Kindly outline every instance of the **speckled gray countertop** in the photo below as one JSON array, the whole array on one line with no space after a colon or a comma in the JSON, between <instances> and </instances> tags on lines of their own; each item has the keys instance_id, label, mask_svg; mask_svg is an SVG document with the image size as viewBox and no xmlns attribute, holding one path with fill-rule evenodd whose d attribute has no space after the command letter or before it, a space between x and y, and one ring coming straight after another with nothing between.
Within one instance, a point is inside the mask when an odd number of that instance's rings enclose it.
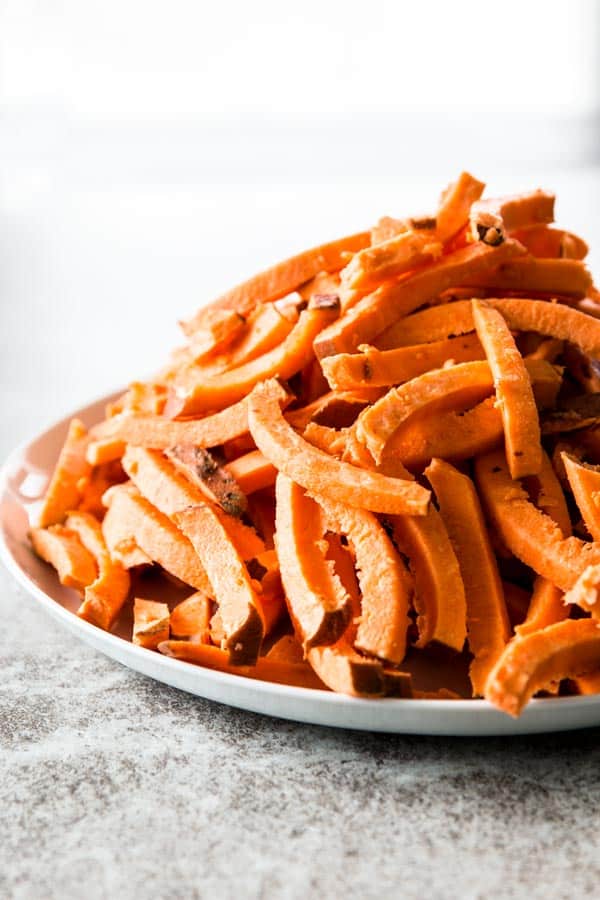
<instances>
[{"instance_id":1,"label":"speckled gray countertop","mask_svg":"<svg viewBox=\"0 0 600 900\"><path fill-rule=\"evenodd\" d=\"M574 898L599 896L600 846L597 813L600 796L600 746L598 730L516 739L450 739L373 735L299 725L223 707L171 689L132 672L69 637L13 585L4 570L0 577L1 662L0 699L0 897L18 900L128 900L132 898L362 898L378 897L479 898Z\"/></svg>"}]
</instances>

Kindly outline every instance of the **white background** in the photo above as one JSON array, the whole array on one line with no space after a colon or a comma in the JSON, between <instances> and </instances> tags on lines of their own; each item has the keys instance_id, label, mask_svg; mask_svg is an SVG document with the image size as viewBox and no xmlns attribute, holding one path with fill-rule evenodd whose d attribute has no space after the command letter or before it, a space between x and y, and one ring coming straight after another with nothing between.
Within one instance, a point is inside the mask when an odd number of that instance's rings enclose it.
<instances>
[{"instance_id":1,"label":"white background","mask_svg":"<svg viewBox=\"0 0 600 900\"><path fill-rule=\"evenodd\" d=\"M489 182L492 193L541 186L558 190L558 220L600 246L600 52L600 5L592 0L404 3L396 2L194 2L144 3L133 0L0 0L0 374L3 399L2 452L77 404L156 368L179 338L176 323L200 303L265 265L304 247L365 226L381 215L431 210L441 188L463 167ZM594 249L589 262L598 272L600 254Z\"/></svg>"}]
</instances>

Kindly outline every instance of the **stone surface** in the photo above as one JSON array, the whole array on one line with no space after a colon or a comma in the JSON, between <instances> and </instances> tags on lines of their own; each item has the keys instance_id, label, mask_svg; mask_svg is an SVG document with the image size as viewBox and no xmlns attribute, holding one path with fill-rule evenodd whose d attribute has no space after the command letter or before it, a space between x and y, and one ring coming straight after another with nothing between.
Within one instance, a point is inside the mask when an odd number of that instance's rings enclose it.
<instances>
[{"instance_id":1,"label":"stone surface","mask_svg":"<svg viewBox=\"0 0 600 900\"><path fill-rule=\"evenodd\" d=\"M298 725L222 707L165 687L130 671L70 638L1 572L0 615L2 620L0 702L0 896L17 900L92 900L140 898L367 898L374 897L485 898L489 897L570 898L597 896L600 871L596 814L600 797L600 731L525 738L474 740L373 735Z\"/></svg>"}]
</instances>

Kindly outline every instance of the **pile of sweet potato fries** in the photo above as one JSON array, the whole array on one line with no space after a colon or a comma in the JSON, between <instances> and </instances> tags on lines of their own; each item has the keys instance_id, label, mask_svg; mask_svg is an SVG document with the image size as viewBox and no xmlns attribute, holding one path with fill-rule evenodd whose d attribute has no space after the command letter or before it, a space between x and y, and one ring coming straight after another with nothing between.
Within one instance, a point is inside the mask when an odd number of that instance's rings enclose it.
<instances>
[{"instance_id":1,"label":"pile of sweet potato fries","mask_svg":"<svg viewBox=\"0 0 600 900\"><path fill-rule=\"evenodd\" d=\"M533 695L600 692L600 465L600 298L583 263L588 247L578 236L552 227L555 197L540 190L501 199L481 199L485 185L464 172L443 194L433 215L407 219L382 218L372 230L311 249L256 276L200 310L182 326L187 340L151 382L134 383L90 431L73 420L31 537L36 553L55 567L62 583L82 593L79 616L109 631L126 610L133 613L133 642L187 662L265 680L374 698L425 696L413 686L406 659L420 654L434 672L440 656L468 666L471 693L516 716ZM188 587L189 596L175 605L140 596L149 566ZM431 696L455 697L443 682Z\"/></svg>"}]
</instances>

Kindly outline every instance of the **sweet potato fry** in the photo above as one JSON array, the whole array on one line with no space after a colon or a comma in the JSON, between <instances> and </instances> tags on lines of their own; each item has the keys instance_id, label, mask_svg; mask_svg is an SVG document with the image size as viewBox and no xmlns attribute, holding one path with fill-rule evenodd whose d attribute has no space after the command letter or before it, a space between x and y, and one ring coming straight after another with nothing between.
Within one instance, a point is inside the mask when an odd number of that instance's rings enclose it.
<instances>
[{"instance_id":1,"label":"sweet potato fry","mask_svg":"<svg viewBox=\"0 0 600 900\"><path fill-rule=\"evenodd\" d=\"M289 425L302 432L311 421L339 428L351 424L362 409L370 403L379 398L385 392L379 388L362 388L354 391L330 391L303 407L286 412L285 417Z\"/></svg>"},{"instance_id":2,"label":"sweet potato fry","mask_svg":"<svg viewBox=\"0 0 600 900\"><path fill-rule=\"evenodd\" d=\"M323 330L314 341L315 354L321 359L339 353L352 353L362 344L370 342L395 322L431 300L445 290L463 283L468 276L487 276L498 269L501 263L525 251L518 243L508 240L497 248L488 247L480 242L442 257L439 261L406 279L396 283L386 284L361 300L341 318Z\"/></svg>"},{"instance_id":3,"label":"sweet potato fry","mask_svg":"<svg viewBox=\"0 0 600 900\"><path fill-rule=\"evenodd\" d=\"M319 503L328 529L346 536L354 551L362 600L360 618L354 644L359 650L394 664L400 663L405 655L409 604L413 589L412 580L404 564L383 527L372 513L316 495L314 499Z\"/></svg>"},{"instance_id":4,"label":"sweet potato fry","mask_svg":"<svg viewBox=\"0 0 600 900\"><path fill-rule=\"evenodd\" d=\"M125 450L126 443L118 438L108 437L98 440L90 440L87 445L86 456L87 461L92 467L109 463L121 458Z\"/></svg>"},{"instance_id":5,"label":"sweet potato fry","mask_svg":"<svg viewBox=\"0 0 600 900\"><path fill-rule=\"evenodd\" d=\"M77 612L78 616L109 631L117 618L128 596L130 587L130 576L120 561L112 559L104 539L101 525L95 517L88 513L72 512L67 516L66 527L78 536L82 544L94 557L98 572L97 576L85 589L83 602Z\"/></svg>"},{"instance_id":6,"label":"sweet potato fry","mask_svg":"<svg viewBox=\"0 0 600 900\"><path fill-rule=\"evenodd\" d=\"M200 447L215 447L240 436L244 435L248 432L247 397L225 409L203 418L186 421L171 421L162 417L146 415L142 416L120 415L109 419L92 428L91 435L94 441L111 437L135 446L140 446L151 449L165 449L178 444L190 444ZM269 381L267 389L282 407L288 405L293 397L274 379Z\"/></svg>"},{"instance_id":7,"label":"sweet potato fry","mask_svg":"<svg viewBox=\"0 0 600 900\"><path fill-rule=\"evenodd\" d=\"M61 584L74 589L82 593L87 585L91 584L97 577L97 568L93 555L84 547L76 533L61 525L53 525L46 528L34 528L29 532L33 548L39 557L50 564L56 569Z\"/></svg>"},{"instance_id":8,"label":"sweet potato fry","mask_svg":"<svg viewBox=\"0 0 600 900\"><path fill-rule=\"evenodd\" d=\"M450 185L442 194L436 218L436 236L445 244L467 224L471 207L482 195L485 185L466 172L462 172L456 181Z\"/></svg>"},{"instance_id":9,"label":"sweet potato fry","mask_svg":"<svg viewBox=\"0 0 600 900\"><path fill-rule=\"evenodd\" d=\"M310 491L314 491L327 497L376 512L424 514L429 503L429 492L419 485L369 472L335 460L314 448L297 434L284 419L277 403L271 401L263 386L259 385L249 397L249 423L251 432L259 448L278 470Z\"/></svg>"},{"instance_id":10,"label":"sweet potato fry","mask_svg":"<svg viewBox=\"0 0 600 900\"><path fill-rule=\"evenodd\" d=\"M191 339L191 346L194 358L199 360L206 356L223 350L235 340L246 326L246 318L233 309L224 309L214 308L206 311L200 327L192 331L188 331L187 323L182 323L183 330Z\"/></svg>"},{"instance_id":11,"label":"sweet potato fry","mask_svg":"<svg viewBox=\"0 0 600 900\"><path fill-rule=\"evenodd\" d=\"M188 639L206 644L210 643L210 621L212 614L212 601L204 592L198 591L188 597L173 608L170 613L170 634L177 639Z\"/></svg>"},{"instance_id":12,"label":"sweet potato fry","mask_svg":"<svg viewBox=\"0 0 600 900\"><path fill-rule=\"evenodd\" d=\"M305 649L324 644L332 644L340 638L349 622L351 611L350 598L338 576L326 559L327 544L324 540L324 529L318 505L304 493L300 486L284 475L279 473L276 484L276 523L275 544L280 566L282 580L289 611L295 630Z\"/></svg>"},{"instance_id":13,"label":"sweet potato fry","mask_svg":"<svg viewBox=\"0 0 600 900\"><path fill-rule=\"evenodd\" d=\"M322 271L329 272L339 271L346 263L345 254L356 252L369 245L369 232L362 232L311 249L282 262L244 282L220 297L207 307L202 307L194 317L182 326L187 335L201 327L210 311L216 308L233 310L246 317L260 301L265 303L282 297L294 290Z\"/></svg>"},{"instance_id":14,"label":"sweet potato fry","mask_svg":"<svg viewBox=\"0 0 600 900\"><path fill-rule=\"evenodd\" d=\"M239 457L224 466L225 471L229 473L245 496L251 494L275 483L277 472L276 468L268 461L260 451L256 450Z\"/></svg>"},{"instance_id":15,"label":"sweet potato fry","mask_svg":"<svg viewBox=\"0 0 600 900\"><path fill-rule=\"evenodd\" d=\"M260 599L252 584L248 571L234 544L230 538L219 517L209 505L205 504L174 513L174 521L192 544L208 576L212 589L212 594L217 600L220 619L224 630L224 640L221 648L229 651L229 662L233 665L254 665L258 657L265 629Z\"/></svg>"},{"instance_id":16,"label":"sweet potato fry","mask_svg":"<svg viewBox=\"0 0 600 900\"><path fill-rule=\"evenodd\" d=\"M69 510L77 508L81 498L79 487L80 480L91 473L91 468L86 458L86 453L89 437L86 428L79 420L73 419L69 426L68 432L49 485L38 518L37 525L41 528L61 523Z\"/></svg>"},{"instance_id":17,"label":"sweet potato fry","mask_svg":"<svg viewBox=\"0 0 600 900\"><path fill-rule=\"evenodd\" d=\"M266 657L259 657L253 666L231 665L228 652L216 647L198 642L172 640L160 644L158 648L160 652L170 657L218 671L259 680L318 690L322 690L326 687L307 663L295 664L271 660Z\"/></svg>"},{"instance_id":18,"label":"sweet potato fry","mask_svg":"<svg viewBox=\"0 0 600 900\"><path fill-rule=\"evenodd\" d=\"M380 662L360 656L347 642L341 641L331 646L321 646L310 649L307 656L309 662L316 674L331 690L357 697L384 697L386 690L386 682L383 668Z\"/></svg>"},{"instance_id":19,"label":"sweet potato fry","mask_svg":"<svg viewBox=\"0 0 600 900\"><path fill-rule=\"evenodd\" d=\"M494 246L504 241L507 232L536 225L554 222L554 195L537 190L533 192L496 199L491 198L474 202L471 208L470 217L471 236L475 239Z\"/></svg>"},{"instance_id":20,"label":"sweet potato fry","mask_svg":"<svg viewBox=\"0 0 600 900\"><path fill-rule=\"evenodd\" d=\"M387 445L394 434L415 415L437 415L451 409L464 409L479 402L493 391L493 377L488 361L474 361L428 372L398 387L390 389L383 397L359 414L354 427L358 438L369 450L376 460L381 460ZM556 382L555 393L560 385L560 378L550 365L540 360L525 360L525 367L533 382L538 380L538 373L548 373L550 380Z\"/></svg>"},{"instance_id":21,"label":"sweet potato fry","mask_svg":"<svg viewBox=\"0 0 600 900\"><path fill-rule=\"evenodd\" d=\"M160 512L170 517L190 506L196 506L206 502L206 496L184 476L158 451L146 450L139 447L128 447L123 462L125 470L142 495L148 499ZM251 559L265 550L264 545L253 528L215 506L214 510L244 559Z\"/></svg>"},{"instance_id":22,"label":"sweet potato fry","mask_svg":"<svg viewBox=\"0 0 600 900\"><path fill-rule=\"evenodd\" d=\"M442 245L426 232L407 231L378 244L364 249L355 254L341 273L342 285L349 289L371 290L386 281L430 262L441 255Z\"/></svg>"},{"instance_id":23,"label":"sweet potato fry","mask_svg":"<svg viewBox=\"0 0 600 900\"><path fill-rule=\"evenodd\" d=\"M514 639L509 643L488 680L485 691L486 700L516 718L530 697L552 680L575 677L597 669L600 665L600 622L589 619L563 621L521 638Z\"/></svg>"},{"instance_id":24,"label":"sweet potato fry","mask_svg":"<svg viewBox=\"0 0 600 900\"><path fill-rule=\"evenodd\" d=\"M132 642L148 649L156 650L160 643L169 639L169 609L168 604L135 597L134 602L134 618Z\"/></svg>"},{"instance_id":25,"label":"sweet potato fry","mask_svg":"<svg viewBox=\"0 0 600 900\"><path fill-rule=\"evenodd\" d=\"M390 350L403 347L449 340L475 330L470 299L464 299L429 307L399 320L377 337L374 343L380 350Z\"/></svg>"},{"instance_id":26,"label":"sweet potato fry","mask_svg":"<svg viewBox=\"0 0 600 900\"><path fill-rule=\"evenodd\" d=\"M514 231L511 236L520 242L533 256L541 258L564 258L582 260L587 256L588 246L581 238L572 233L540 225L531 227L527 229Z\"/></svg>"},{"instance_id":27,"label":"sweet potato fry","mask_svg":"<svg viewBox=\"0 0 600 900\"><path fill-rule=\"evenodd\" d=\"M339 299L328 298L319 303L318 298L309 303L309 308L302 313L297 324L280 346L248 363L208 379L203 377L193 386L186 384L181 390L175 385L165 408L165 415L174 418L181 416L196 415L239 402L260 381L276 377L288 379L312 360L312 342L319 332L339 314Z\"/></svg>"},{"instance_id":28,"label":"sweet potato fry","mask_svg":"<svg viewBox=\"0 0 600 900\"><path fill-rule=\"evenodd\" d=\"M472 481L448 463L435 458L424 472L433 488L440 508L440 512L458 561L465 591L467 615L467 632L469 647L474 657L470 667L470 676L475 697L483 695L486 680L510 637L510 625L498 569L475 488Z\"/></svg>"},{"instance_id":29,"label":"sweet potato fry","mask_svg":"<svg viewBox=\"0 0 600 900\"><path fill-rule=\"evenodd\" d=\"M139 548L154 562L183 582L212 596L212 588L206 573L192 545L171 520L157 509L131 485L120 485L110 489L107 499L109 508L105 522L111 514L121 519L122 531L128 530L132 541Z\"/></svg>"},{"instance_id":30,"label":"sweet potato fry","mask_svg":"<svg viewBox=\"0 0 600 900\"><path fill-rule=\"evenodd\" d=\"M523 621L515 626L515 632L520 637L539 631L568 617L568 610L564 602L564 593L550 581L538 575L535 581L527 613Z\"/></svg>"},{"instance_id":31,"label":"sweet potato fry","mask_svg":"<svg viewBox=\"0 0 600 900\"><path fill-rule=\"evenodd\" d=\"M600 321L568 306L539 300L516 299L493 299L487 302L500 312L511 329L521 331L535 331L541 334L576 344L584 353L594 358L600 356Z\"/></svg>"},{"instance_id":32,"label":"sweet potato fry","mask_svg":"<svg viewBox=\"0 0 600 900\"><path fill-rule=\"evenodd\" d=\"M588 566L600 563L600 549L596 544L585 542L575 537L564 538L561 530L550 517L535 507L520 484L511 479L502 451L495 451L475 460L476 480L480 496L492 525L506 545L516 557L532 568L537 574L542 575L564 591L568 591Z\"/></svg>"},{"instance_id":33,"label":"sweet potato fry","mask_svg":"<svg viewBox=\"0 0 600 900\"><path fill-rule=\"evenodd\" d=\"M570 454L563 452L561 457L571 489L587 530L594 541L600 541L600 467L590 465L580 461Z\"/></svg>"},{"instance_id":34,"label":"sweet potato fry","mask_svg":"<svg viewBox=\"0 0 600 900\"><path fill-rule=\"evenodd\" d=\"M515 479L537 474L541 470L542 456L540 426L530 378L524 361L501 313L477 300L472 300L473 318L477 333L485 352L493 378L497 404L500 409L503 421L506 454L511 476Z\"/></svg>"},{"instance_id":35,"label":"sweet potato fry","mask_svg":"<svg viewBox=\"0 0 600 900\"><path fill-rule=\"evenodd\" d=\"M225 467L221 467L212 454L208 451L190 444L178 444L165 451L166 456L178 470L202 491L208 498L219 506L228 514L235 517L241 517L247 510L247 498L231 474Z\"/></svg>"},{"instance_id":36,"label":"sweet potato fry","mask_svg":"<svg viewBox=\"0 0 600 900\"><path fill-rule=\"evenodd\" d=\"M591 276L582 261L567 259L538 259L532 256L516 259L509 259L501 263L494 272L486 271L480 272L473 269L466 274L461 284L465 287L492 288L496 291L496 296L501 297L503 291L535 292L562 297L583 298L592 285Z\"/></svg>"},{"instance_id":37,"label":"sweet potato fry","mask_svg":"<svg viewBox=\"0 0 600 900\"><path fill-rule=\"evenodd\" d=\"M449 362L458 363L484 359L485 355L479 339L475 334L462 337L384 351L369 346L362 348L360 353L335 355L322 359L322 367L330 387L335 390L347 390L360 389L367 386L380 387L399 384L423 374L430 370L442 367Z\"/></svg>"}]
</instances>

